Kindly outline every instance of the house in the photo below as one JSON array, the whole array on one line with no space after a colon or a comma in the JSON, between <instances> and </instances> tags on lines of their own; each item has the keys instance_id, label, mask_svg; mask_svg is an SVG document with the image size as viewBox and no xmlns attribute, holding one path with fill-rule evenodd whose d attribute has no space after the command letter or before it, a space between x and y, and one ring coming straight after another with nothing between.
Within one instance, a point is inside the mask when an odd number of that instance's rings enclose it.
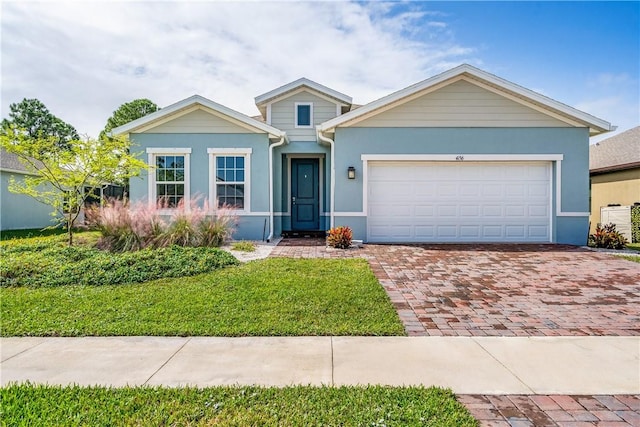
<instances>
[{"instance_id":1,"label":"house","mask_svg":"<svg viewBox=\"0 0 640 427\"><path fill-rule=\"evenodd\" d=\"M357 108L348 95L303 78L257 96L254 100L263 120L258 120L196 95L113 130L113 134L128 135L154 168L140 180L131 180L131 198L148 200L152 204L163 197L172 204L200 193L219 205L232 205L241 220L235 238L260 239L291 231L325 230L341 224L353 228L355 238L370 242L548 242L584 244L587 236L589 209L589 137L612 130L610 123L471 66L462 65Z\"/></svg>"},{"instance_id":2,"label":"house","mask_svg":"<svg viewBox=\"0 0 640 427\"><path fill-rule=\"evenodd\" d=\"M0 177L1 181L0 192L0 230L4 230L44 228L53 224L51 215L52 209L50 206L41 203L29 196L21 194L17 194L9 192L9 183L12 176L17 180L21 180L30 174L26 168L19 160L17 156L4 150L0 150Z\"/></svg>"},{"instance_id":3,"label":"house","mask_svg":"<svg viewBox=\"0 0 640 427\"><path fill-rule=\"evenodd\" d=\"M591 214L590 219L592 232L601 221L600 212L601 207L612 205L631 206L635 203L640 203L640 126L631 129L590 146L589 161L591 192Z\"/></svg>"}]
</instances>

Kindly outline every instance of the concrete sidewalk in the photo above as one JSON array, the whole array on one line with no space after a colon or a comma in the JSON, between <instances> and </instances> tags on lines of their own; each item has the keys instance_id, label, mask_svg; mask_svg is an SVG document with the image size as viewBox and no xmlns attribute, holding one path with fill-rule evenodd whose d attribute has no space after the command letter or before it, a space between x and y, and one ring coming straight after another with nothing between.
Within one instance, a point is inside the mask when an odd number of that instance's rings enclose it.
<instances>
[{"instance_id":1,"label":"concrete sidewalk","mask_svg":"<svg viewBox=\"0 0 640 427\"><path fill-rule=\"evenodd\" d=\"M458 394L640 394L640 337L300 337L221 338L217 337L122 337L32 338L0 338L0 383L31 381L35 383L118 386L131 385L200 386L258 384L268 386L284 386L296 384L329 385L380 384L395 385L434 385L448 387Z\"/></svg>"}]
</instances>

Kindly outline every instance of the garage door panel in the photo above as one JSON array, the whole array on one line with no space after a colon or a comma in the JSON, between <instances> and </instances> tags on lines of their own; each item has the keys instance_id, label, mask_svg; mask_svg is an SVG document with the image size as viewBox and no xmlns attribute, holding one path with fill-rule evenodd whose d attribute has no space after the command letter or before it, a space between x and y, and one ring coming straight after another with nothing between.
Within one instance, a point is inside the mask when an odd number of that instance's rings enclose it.
<instances>
[{"instance_id":1,"label":"garage door panel","mask_svg":"<svg viewBox=\"0 0 640 427\"><path fill-rule=\"evenodd\" d=\"M459 228L459 234L462 239L467 239L471 238L476 239L481 237L481 229L483 228L478 225L461 225Z\"/></svg>"},{"instance_id":2,"label":"garage door panel","mask_svg":"<svg viewBox=\"0 0 640 427\"><path fill-rule=\"evenodd\" d=\"M505 215L507 218L518 217L524 217L525 215L525 206L519 205L508 205L506 206L505 207Z\"/></svg>"},{"instance_id":3,"label":"garage door panel","mask_svg":"<svg viewBox=\"0 0 640 427\"><path fill-rule=\"evenodd\" d=\"M432 162L374 162L369 166L368 193L368 240L374 242L499 242L550 241L550 201L551 187L549 162L524 163L520 162L470 162L464 163Z\"/></svg>"},{"instance_id":4,"label":"garage door panel","mask_svg":"<svg viewBox=\"0 0 640 427\"><path fill-rule=\"evenodd\" d=\"M414 216L417 218L424 217L433 217L434 215L434 206L432 205L416 205L415 208L414 212Z\"/></svg>"},{"instance_id":5,"label":"garage door panel","mask_svg":"<svg viewBox=\"0 0 640 427\"><path fill-rule=\"evenodd\" d=\"M546 205L529 205L528 208L528 215L531 217L541 217L546 219L548 216L548 206Z\"/></svg>"},{"instance_id":6,"label":"garage door panel","mask_svg":"<svg viewBox=\"0 0 640 427\"><path fill-rule=\"evenodd\" d=\"M454 218L458 216L458 212L457 205L439 205L441 206L437 206L437 213L438 217L443 218Z\"/></svg>"},{"instance_id":7,"label":"garage door panel","mask_svg":"<svg viewBox=\"0 0 640 427\"><path fill-rule=\"evenodd\" d=\"M460 216L463 217L471 217L475 218L480 216L480 209L481 207L477 205L461 205L459 211Z\"/></svg>"}]
</instances>

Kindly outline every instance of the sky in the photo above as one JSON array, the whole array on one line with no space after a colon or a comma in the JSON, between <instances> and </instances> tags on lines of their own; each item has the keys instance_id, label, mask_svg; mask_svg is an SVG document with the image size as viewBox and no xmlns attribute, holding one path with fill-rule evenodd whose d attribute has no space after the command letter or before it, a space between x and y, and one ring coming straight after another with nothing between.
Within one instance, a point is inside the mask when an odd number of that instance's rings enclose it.
<instances>
[{"instance_id":1,"label":"sky","mask_svg":"<svg viewBox=\"0 0 640 427\"><path fill-rule=\"evenodd\" d=\"M203 1L45 1L39 2L2 0L0 4L1 116L8 117L9 105L25 98L38 98L52 113L75 127L80 133L96 137L114 111L123 103L146 97L163 108L196 93L247 115L259 115L253 98L303 76L352 97L355 104L364 104L463 63L467 63L617 125L619 130L591 140L595 142L640 124L640 2L563 2L407 1L397 2L333 1L229 1L225 2Z\"/></svg>"}]
</instances>

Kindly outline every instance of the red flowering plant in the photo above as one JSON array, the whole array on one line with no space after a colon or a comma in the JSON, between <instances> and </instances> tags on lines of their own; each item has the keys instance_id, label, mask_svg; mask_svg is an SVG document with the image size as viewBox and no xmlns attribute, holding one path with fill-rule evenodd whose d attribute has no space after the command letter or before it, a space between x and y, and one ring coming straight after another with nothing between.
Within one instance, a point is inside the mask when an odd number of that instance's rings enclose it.
<instances>
[{"instance_id":1,"label":"red flowering plant","mask_svg":"<svg viewBox=\"0 0 640 427\"><path fill-rule=\"evenodd\" d=\"M329 230L327 234L327 245L336 248L342 249L346 249L350 247L353 236L352 230L348 227L344 226L338 226L340 227L335 227Z\"/></svg>"}]
</instances>

